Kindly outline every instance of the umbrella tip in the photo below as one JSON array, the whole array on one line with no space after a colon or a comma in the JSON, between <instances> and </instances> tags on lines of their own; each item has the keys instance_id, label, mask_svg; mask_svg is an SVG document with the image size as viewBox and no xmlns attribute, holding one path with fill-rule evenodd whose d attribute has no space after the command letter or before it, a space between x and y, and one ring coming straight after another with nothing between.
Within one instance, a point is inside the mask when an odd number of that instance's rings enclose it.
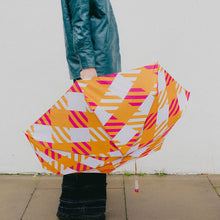
<instances>
[{"instance_id":1,"label":"umbrella tip","mask_svg":"<svg viewBox=\"0 0 220 220\"><path fill-rule=\"evenodd\" d=\"M139 189L135 189L135 193L138 194L139 193Z\"/></svg>"}]
</instances>

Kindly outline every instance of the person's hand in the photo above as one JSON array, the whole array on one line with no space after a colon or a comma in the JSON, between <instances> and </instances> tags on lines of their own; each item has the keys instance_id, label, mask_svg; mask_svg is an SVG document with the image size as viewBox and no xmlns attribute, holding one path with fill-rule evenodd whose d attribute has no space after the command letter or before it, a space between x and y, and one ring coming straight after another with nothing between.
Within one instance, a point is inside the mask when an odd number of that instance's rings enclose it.
<instances>
[{"instance_id":1,"label":"person's hand","mask_svg":"<svg viewBox=\"0 0 220 220\"><path fill-rule=\"evenodd\" d=\"M87 68L83 69L80 73L80 76L82 80L87 80L91 79L95 77L97 77L97 73L95 68Z\"/></svg>"}]
</instances>

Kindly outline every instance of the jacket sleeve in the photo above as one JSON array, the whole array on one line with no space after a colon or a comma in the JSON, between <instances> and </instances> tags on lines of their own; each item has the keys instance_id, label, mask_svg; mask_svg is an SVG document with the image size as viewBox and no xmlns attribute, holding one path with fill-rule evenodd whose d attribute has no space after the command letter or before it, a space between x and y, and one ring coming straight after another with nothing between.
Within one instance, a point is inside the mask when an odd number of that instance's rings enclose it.
<instances>
[{"instance_id":1,"label":"jacket sleeve","mask_svg":"<svg viewBox=\"0 0 220 220\"><path fill-rule=\"evenodd\" d=\"M71 16L71 22L73 34L73 43L76 54L78 55L81 62L82 68L82 69L91 67L95 67L95 59L92 40L91 36L90 21L90 0L70 0L69 3L70 10Z\"/></svg>"}]
</instances>

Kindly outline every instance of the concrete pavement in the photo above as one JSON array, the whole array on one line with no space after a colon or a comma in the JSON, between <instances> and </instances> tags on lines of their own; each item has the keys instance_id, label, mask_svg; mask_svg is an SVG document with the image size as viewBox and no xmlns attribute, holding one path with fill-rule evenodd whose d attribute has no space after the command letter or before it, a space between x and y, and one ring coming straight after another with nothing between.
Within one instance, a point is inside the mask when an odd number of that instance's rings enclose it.
<instances>
[{"instance_id":1,"label":"concrete pavement","mask_svg":"<svg viewBox=\"0 0 220 220\"><path fill-rule=\"evenodd\" d=\"M189 175L183 176L167 175L161 177L154 175L139 176L140 194L134 194L134 176L114 175L108 175L107 196L107 205L106 220L220 220L220 175ZM58 176L28 176L22 175L0 175L0 220L57 220L56 213L59 201L59 197L61 193L61 188L62 178Z\"/></svg>"}]
</instances>

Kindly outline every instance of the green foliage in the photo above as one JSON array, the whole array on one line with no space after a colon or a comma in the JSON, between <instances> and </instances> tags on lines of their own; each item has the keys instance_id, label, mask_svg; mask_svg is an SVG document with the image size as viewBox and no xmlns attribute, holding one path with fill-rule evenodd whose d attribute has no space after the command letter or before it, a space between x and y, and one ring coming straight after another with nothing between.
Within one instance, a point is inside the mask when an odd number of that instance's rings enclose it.
<instances>
[{"instance_id":1,"label":"green foliage","mask_svg":"<svg viewBox=\"0 0 220 220\"><path fill-rule=\"evenodd\" d=\"M131 176L133 174L127 171L125 171L124 174L126 176Z\"/></svg>"},{"instance_id":2,"label":"green foliage","mask_svg":"<svg viewBox=\"0 0 220 220\"><path fill-rule=\"evenodd\" d=\"M160 177L167 175L168 174L164 172L166 171L162 170L160 171L155 171L155 175L159 176Z\"/></svg>"}]
</instances>

